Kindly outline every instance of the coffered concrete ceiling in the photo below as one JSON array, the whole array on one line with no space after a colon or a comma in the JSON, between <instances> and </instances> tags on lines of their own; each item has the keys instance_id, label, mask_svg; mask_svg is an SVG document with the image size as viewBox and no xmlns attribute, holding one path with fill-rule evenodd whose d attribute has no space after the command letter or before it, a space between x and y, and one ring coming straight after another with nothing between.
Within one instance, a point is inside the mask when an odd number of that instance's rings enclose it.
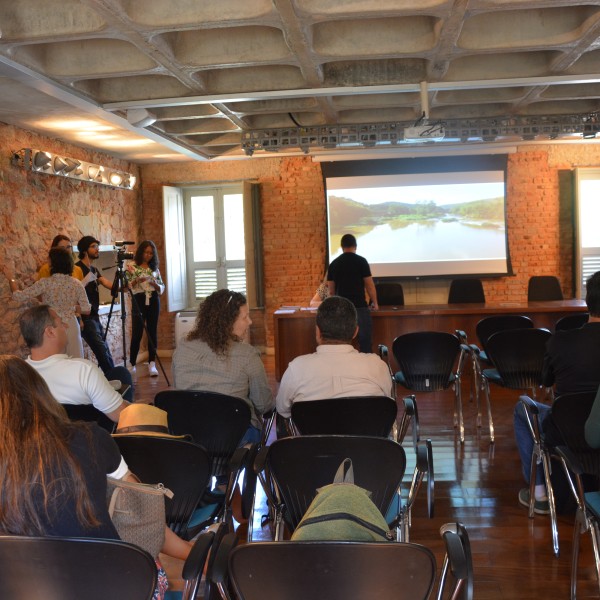
<instances>
[{"instance_id":1,"label":"coffered concrete ceiling","mask_svg":"<svg viewBox=\"0 0 600 600\"><path fill-rule=\"evenodd\" d=\"M491 127L507 118L571 115L594 119L600 105L600 0L581 3L567 0L179 0L0 0L0 120L139 162L243 157L242 142L251 130L296 130L326 131L329 127L391 123L412 126L426 111L429 123L449 124L453 120L483 119ZM492 143L493 135L485 139L473 135L466 143ZM298 152L299 147L285 146L276 149ZM399 136L398 144L410 144Z\"/></svg>"}]
</instances>

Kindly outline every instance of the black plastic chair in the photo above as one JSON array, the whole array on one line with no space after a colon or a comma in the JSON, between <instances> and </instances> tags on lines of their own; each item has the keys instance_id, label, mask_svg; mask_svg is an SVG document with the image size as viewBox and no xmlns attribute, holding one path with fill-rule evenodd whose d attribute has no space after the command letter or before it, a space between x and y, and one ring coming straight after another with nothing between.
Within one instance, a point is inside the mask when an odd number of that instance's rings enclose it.
<instances>
[{"instance_id":1,"label":"black plastic chair","mask_svg":"<svg viewBox=\"0 0 600 600\"><path fill-rule=\"evenodd\" d=\"M448 304L477 303L485 303L485 294L481 280L477 279L457 279L451 281L448 298Z\"/></svg>"},{"instance_id":2,"label":"black plastic chair","mask_svg":"<svg viewBox=\"0 0 600 600\"><path fill-rule=\"evenodd\" d=\"M557 320L555 324L555 331L565 330L576 329L580 328L588 322L589 318L589 312L579 313L565 316Z\"/></svg>"},{"instance_id":3,"label":"black plastic chair","mask_svg":"<svg viewBox=\"0 0 600 600\"><path fill-rule=\"evenodd\" d=\"M577 457L579 461L585 464L586 472L600 474L599 453L593 450L586 444L584 428L596 395L595 391L560 395L554 400L552 407L552 421L562 436L564 443ZM534 518L534 494L536 469L538 464L542 465L549 504L554 555L559 556L560 551L557 524L556 506L551 477L551 459L556 456L556 449L547 443L540 429L539 418L539 412L535 403L528 396L521 396L521 401L525 409L530 430L533 438L534 444L530 469L530 495L529 518Z\"/></svg>"},{"instance_id":4,"label":"black plastic chair","mask_svg":"<svg viewBox=\"0 0 600 600\"><path fill-rule=\"evenodd\" d=\"M70 420L75 421L95 422L102 428L111 433L115 430L116 423L92 405L84 405L62 404Z\"/></svg>"},{"instance_id":5,"label":"black plastic chair","mask_svg":"<svg viewBox=\"0 0 600 600\"><path fill-rule=\"evenodd\" d=\"M399 425L396 421L397 413L397 405L394 399L384 396L369 396L298 402L292 405L291 429L295 435L340 435L389 437L398 443L402 443L410 425L412 424L412 444L417 457L413 478L413 485L417 490L425 477L427 478L428 510L429 517L433 516L434 506L434 475L433 456L431 439L420 443L418 413L415 396L408 396L403 399L404 411ZM263 479L263 486L268 483Z\"/></svg>"},{"instance_id":6,"label":"black plastic chair","mask_svg":"<svg viewBox=\"0 0 600 600\"><path fill-rule=\"evenodd\" d=\"M529 278L528 287L528 301L549 301L562 300L564 299L560 283L557 277L553 276L533 276Z\"/></svg>"},{"instance_id":7,"label":"black plastic chair","mask_svg":"<svg viewBox=\"0 0 600 600\"><path fill-rule=\"evenodd\" d=\"M181 390L166 390L155 395L154 404L168 413L169 432L176 435L191 435L194 442L202 446L211 456L211 475L217 477L227 475L230 460L238 446L250 424L251 414L250 408L246 402L239 398L213 392Z\"/></svg>"},{"instance_id":8,"label":"black plastic chair","mask_svg":"<svg viewBox=\"0 0 600 600\"><path fill-rule=\"evenodd\" d=\"M376 284L376 292L379 306L404 306L404 297L402 285L399 283L389 283L385 282Z\"/></svg>"},{"instance_id":9,"label":"black plastic chair","mask_svg":"<svg viewBox=\"0 0 600 600\"><path fill-rule=\"evenodd\" d=\"M173 492L173 499L165 498L167 525L182 538L189 539L219 515L223 503L212 504L197 510L199 503L210 483L210 459L203 447L189 441L155 436L119 435L114 438L129 468L143 483L154 484L161 483Z\"/></svg>"},{"instance_id":10,"label":"black plastic chair","mask_svg":"<svg viewBox=\"0 0 600 600\"><path fill-rule=\"evenodd\" d=\"M267 489L267 498L275 510L275 540L283 540L283 524L287 525L289 531L293 532L320 488L333 482L337 470L344 459L350 458L353 464L355 484L372 492L371 498L384 516L395 500L399 500L398 493L406 467L406 456L403 448L395 442L384 438L357 436L303 436L280 439L264 450L256 463L268 469L274 483L274 494ZM397 529L398 538L407 541L410 522L410 513L418 488L412 485L406 504L401 506L392 527Z\"/></svg>"},{"instance_id":11,"label":"black plastic chair","mask_svg":"<svg viewBox=\"0 0 600 600\"><path fill-rule=\"evenodd\" d=\"M473 344L469 345L473 374L472 385L474 386L477 411L477 426L481 428L482 422L480 397L482 390L485 394L485 382L482 375L483 368L492 368L493 364L489 358L487 346L489 338L499 331L515 329L533 329L533 321L528 317L521 315L497 315L481 319L476 326L476 332L480 345ZM489 428L491 441L494 441L494 429L491 408L489 401L489 396L486 396Z\"/></svg>"},{"instance_id":12,"label":"black plastic chair","mask_svg":"<svg viewBox=\"0 0 600 600\"><path fill-rule=\"evenodd\" d=\"M401 335L395 339L392 346L393 355L400 369L394 376L395 382L414 392L435 392L454 387L455 402L454 411L454 426L459 428L460 442L464 444L464 428L461 393L461 376L464 358L469 351L468 347L460 342L459 338L453 334L442 332L417 332Z\"/></svg>"},{"instance_id":13,"label":"black plastic chair","mask_svg":"<svg viewBox=\"0 0 600 600\"><path fill-rule=\"evenodd\" d=\"M423 546L411 543L371 543L318 541L302 542L262 542L235 547L235 536L231 535L217 552L217 567L212 574L217 584L223 600L273 600L283 598L287 600L346 600L350 598L376 598L380 600L416 600L429 598L433 590L436 573L436 563L432 552ZM473 600L473 571L469 538L464 526L459 523L448 523L440 529L446 550L436 598L441 599L447 591L453 600Z\"/></svg>"},{"instance_id":14,"label":"black plastic chair","mask_svg":"<svg viewBox=\"0 0 600 600\"><path fill-rule=\"evenodd\" d=\"M157 569L154 559L141 548L121 541L82 538L0 536L0 563L2 570L0 581L0 597L7 600L31 598L43 598L47 600L104 600L108 598L116 600L148 600L152 598L157 580Z\"/></svg>"},{"instance_id":15,"label":"black plastic chair","mask_svg":"<svg viewBox=\"0 0 600 600\"><path fill-rule=\"evenodd\" d=\"M300 434L307 435L362 435L382 437L388 437L396 421L397 413L396 400L386 396L373 396L371 397L350 397L297 402L292 405L291 416L292 427Z\"/></svg>"}]
</instances>

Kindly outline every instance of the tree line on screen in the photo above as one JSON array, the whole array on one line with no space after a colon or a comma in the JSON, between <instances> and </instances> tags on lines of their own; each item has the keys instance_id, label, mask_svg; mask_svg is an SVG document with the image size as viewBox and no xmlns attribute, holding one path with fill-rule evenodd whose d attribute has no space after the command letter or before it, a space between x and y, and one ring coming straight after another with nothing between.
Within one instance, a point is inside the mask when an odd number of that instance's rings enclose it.
<instances>
[{"instance_id":1,"label":"tree line on screen","mask_svg":"<svg viewBox=\"0 0 600 600\"><path fill-rule=\"evenodd\" d=\"M495 228L501 227L504 221L504 201L502 197L478 200L459 204L438 205L433 201L423 201L412 204L399 202L386 202L370 205L366 205L348 198L329 195L329 214L331 231L338 233L351 226L374 226L385 223L394 226L404 226L416 222L423 222L441 220L446 221L460 221L471 226Z\"/></svg>"}]
</instances>

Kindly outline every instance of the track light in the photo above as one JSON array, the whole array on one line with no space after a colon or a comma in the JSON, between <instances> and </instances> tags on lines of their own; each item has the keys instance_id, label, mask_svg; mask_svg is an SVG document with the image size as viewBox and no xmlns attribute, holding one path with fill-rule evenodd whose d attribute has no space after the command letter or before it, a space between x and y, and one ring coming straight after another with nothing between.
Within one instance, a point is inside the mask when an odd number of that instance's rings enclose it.
<instances>
[{"instance_id":1,"label":"track light","mask_svg":"<svg viewBox=\"0 0 600 600\"><path fill-rule=\"evenodd\" d=\"M18 151L11 152L11 164L36 172L59 176L75 180L106 185L116 188L130 190L135 186L136 178L129 173L110 168L106 169L103 165L94 164L36 149L24 148Z\"/></svg>"},{"instance_id":2,"label":"track light","mask_svg":"<svg viewBox=\"0 0 600 600\"><path fill-rule=\"evenodd\" d=\"M36 151L33 160L33 166L36 170L49 168L47 167L52 159L48 153L40 151Z\"/></svg>"}]
</instances>

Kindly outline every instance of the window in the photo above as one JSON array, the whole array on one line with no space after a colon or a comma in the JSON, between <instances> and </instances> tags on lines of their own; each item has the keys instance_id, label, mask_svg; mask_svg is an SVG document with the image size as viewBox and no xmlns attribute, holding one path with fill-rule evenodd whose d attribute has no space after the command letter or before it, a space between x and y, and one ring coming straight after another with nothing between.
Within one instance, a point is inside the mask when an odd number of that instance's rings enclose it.
<instances>
[{"instance_id":1,"label":"window","mask_svg":"<svg viewBox=\"0 0 600 600\"><path fill-rule=\"evenodd\" d=\"M586 293L585 282L593 273L600 270L600 238L597 225L600 221L600 169L582 168L576 170L576 212L575 216L576 232L575 248L576 266L576 296L583 299Z\"/></svg>"},{"instance_id":2,"label":"window","mask_svg":"<svg viewBox=\"0 0 600 600\"><path fill-rule=\"evenodd\" d=\"M242 184L187 188L163 187L163 207L165 238L167 293L168 310L173 311L196 307L201 300L217 289L228 288L246 294L251 309L263 305L262 280L262 252L260 226L260 199L257 184L246 182Z\"/></svg>"},{"instance_id":3,"label":"window","mask_svg":"<svg viewBox=\"0 0 600 600\"><path fill-rule=\"evenodd\" d=\"M189 305L194 305L217 289L227 288L246 294L244 216L243 195L241 186L229 187L206 189L193 188L184 190L184 202L186 237L188 289L189 293Z\"/></svg>"}]
</instances>

